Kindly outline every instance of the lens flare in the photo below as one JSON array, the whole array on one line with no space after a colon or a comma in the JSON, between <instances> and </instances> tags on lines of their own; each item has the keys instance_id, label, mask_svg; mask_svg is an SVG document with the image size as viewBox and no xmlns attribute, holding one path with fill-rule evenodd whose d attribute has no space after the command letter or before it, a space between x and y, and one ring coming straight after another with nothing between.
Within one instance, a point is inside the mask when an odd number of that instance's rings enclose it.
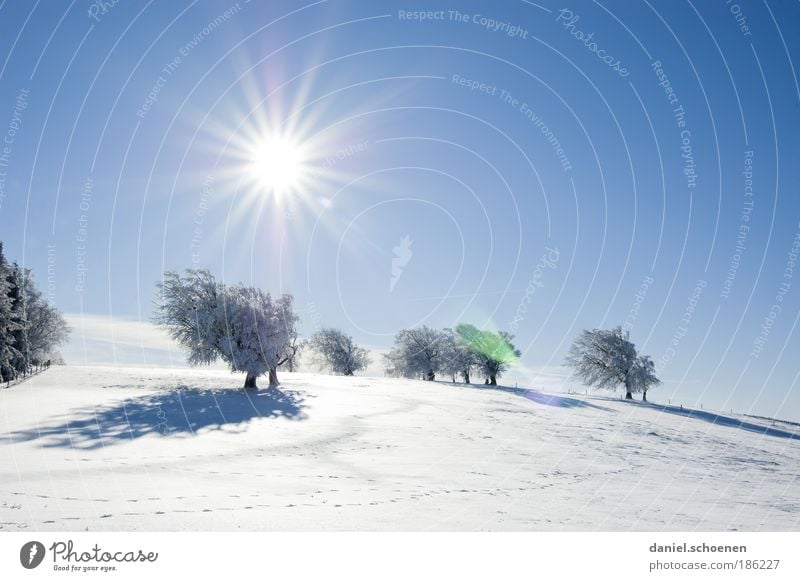
<instances>
[{"instance_id":1,"label":"lens flare","mask_svg":"<svg viewBox=\"0 0 800 581\"><path fill-rule=\"evenodd\" d=\"M478 329L472 325L462 324L457 326L456 331L463 342L475 351L485 356L501 363L510 364L514 363L518 359L519 354L511 344L509 340L501 333L495 333Z\"/></svg>"}]
</instances>

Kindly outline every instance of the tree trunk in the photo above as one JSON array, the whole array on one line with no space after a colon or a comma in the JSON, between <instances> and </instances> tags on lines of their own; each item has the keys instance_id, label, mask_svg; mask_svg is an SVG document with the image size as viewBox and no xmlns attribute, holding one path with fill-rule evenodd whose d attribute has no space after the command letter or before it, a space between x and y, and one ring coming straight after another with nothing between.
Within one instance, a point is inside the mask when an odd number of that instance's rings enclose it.
<instances>
[{"instance_id":1,"label":"tree trunk","mask_svg":"<svg viewBox=\"0 0 800 581\"><path fill-rule=\"evenodd\" d=\"M642 401L647 401L646 393L648 392L644 391L643 390Z\"/></svg>"},{"instance_id":2,"label":"tree trunk","mask_svg":"<svg viewBox=\"0 0 800 581\"><path fill-rule=\"evenodd\" d=\"M496 386L497 384L497 380L495 375L491 375L490 378L490 385Z\"/></svg>"},{"instance_id":3,"label":"tree trunk","mask_svg":"<svg viewBox=\"0 0 800 581\"><path fill-rule=\"evenodd\" d=\"M470 384L470 377L469 373L465 373L464 376L465 385L466 384Z\"/></svg>"},{"instance_id":4,"label":"tree trunk","mask_svg":"<svg viewBox=\"0 0 800 581\"><path fill-rule=\"evenodd\" d=\"M269 373L269 383L270 387L276 387L280 385L280 382L278 381L277 372L276 368L272 367L274 368L270 368Z\"/></svg>"},{"instance_id":5,"label":"tree trunk","mask_svg":"<svg viewBox=\"0 0 800 581\"><path fill-rule=\"evenodd\" d=\"M629 381L629 379L624 380L624 385L626 390L626 394L625 399L627 400L629 399L633 399L632 392L632 387L633 387Z\"/></svg>"},{"instance_id":6,"label":"tree trunk","mask_svg":"<svg viewBox=\"0 0 800 581\"><path fill-rule=\"evenodd\" d=\"M244 387L247 388L257 388L257 384L256 383L257 377L256 375L251 373L247 373Z\"/></svg>"}]
</instances>

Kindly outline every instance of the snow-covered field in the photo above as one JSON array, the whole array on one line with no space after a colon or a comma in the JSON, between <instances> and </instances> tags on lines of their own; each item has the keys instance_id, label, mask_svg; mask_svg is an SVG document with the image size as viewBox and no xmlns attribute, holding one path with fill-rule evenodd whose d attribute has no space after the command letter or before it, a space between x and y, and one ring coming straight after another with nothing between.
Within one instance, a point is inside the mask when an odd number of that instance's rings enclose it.
<instances>
[{"instance_id":1,"label":"snow-covered field","mask_svg":"<svg viewBox=\"0 0 800 581\"><path fill-rule=\"evenodd\" d=\"M239 387L243 378L219 371L67 366L53 369L0 394L0 530L564 530L800 530L800 427L789 423L713 414L604 398L390 379L282 373L283 393L263 389L251 394Z\"/></svg>"}]
</instances>

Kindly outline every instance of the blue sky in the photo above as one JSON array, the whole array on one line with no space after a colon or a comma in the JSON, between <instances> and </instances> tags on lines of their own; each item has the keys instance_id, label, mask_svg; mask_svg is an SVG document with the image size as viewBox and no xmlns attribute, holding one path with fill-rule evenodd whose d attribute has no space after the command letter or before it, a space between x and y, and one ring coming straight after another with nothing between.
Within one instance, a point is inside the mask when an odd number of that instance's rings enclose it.
<instances>
[{"instance_id":1,"label":"blue sky","mask_svg":"<svg viewBox=\"0 0 800 581\"><path fill-rule=\"evenodd\" d=\"M0 4L0 127L6 150L0 162L0 235L8 255L34 270L51 301L85 327L65 352L82 361L114 361L114 351L96 344L111 341L110 324L123 329L116 362L165 363L148 322L156 283L164 269L210 268L218 277L295 295L306 335L320 325L340 327L371 348L386 349L395 330L423 323L443 327L465 322L515 333L524 358L508 380L564 388L562 361L572 339L583 328L625 325L634 341L655 360L664 383L653 398L800 419L798 379L800 272L792 259L800 226L797 161L800 96L795 70L800 4L785 2L497 2L240 2L47 3L7 1ZM262 140L279 135L302 151L302 169L295 183L278 194L256 181L248 159Z\"/></svg>"}]
</instances>

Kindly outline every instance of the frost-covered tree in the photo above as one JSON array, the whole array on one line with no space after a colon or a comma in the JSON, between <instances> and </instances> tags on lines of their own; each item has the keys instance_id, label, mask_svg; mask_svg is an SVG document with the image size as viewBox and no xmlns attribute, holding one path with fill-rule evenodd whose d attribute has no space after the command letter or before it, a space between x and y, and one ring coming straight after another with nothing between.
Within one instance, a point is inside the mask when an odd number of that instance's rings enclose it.
<instances>
[{"instance_id":1,"label":"frost-covered tree","mask_svg":"<svg viewBox=\"0 0 800 581\"><path fill-rule=\"evenodd\" d=\"M3 254L2 243L0 243L0 381L7 382L14 378L15 374L13 363L17 355L14 334L18 327L12 316L13 308L13 303L11 295L11 269Z\"/></svg>"},{"instance_id":2,"label":"frost-covered tree","mask_svg":"<svg viewBox=\"0 0 800 581\"><path fill-rule=\"evenodd\" d=\"M615 389L623 385L626 391L626 399L632 399L632 393L643 391L645 400L648 387L661 383L655 375L654 364L648 356L639 356L635 346L629 339L629 333L618 326L612 329L583 330L574 341L565 361L586 384L604 389Z\"/></svg>"},{"instance_id":3,"label":"frost-covered tree","mask_svg":"<svg viewBox=\"0 0 800 581\"><path fill-rule=\"evenodd\" d=\"M299 358L306 345L306 343L300 340L295 331L289 342L284 347L279 356L278 367L283 368L290 372L295 372L299 364Z\"/></svg>"},{"instance_id":4,"label":"frost-covered tree","mask_svg":"<svg viewBox=\"0 0 800 581\"><path fill-rule=\"evenodd\" d=\"M50 305L36 286L32 272L15 263L9 264L3 253L2 243L0 243L0 380L7 382L26 375L36 368L40 367L55 355L57 346L66 339L69 329L59 311Z\"/></svg>"},{"instance_id":5,"label":"frost-covered tree","mask_svg":"<svg viewBox=\"0 0 800 581\"><path fill-rule=\"evenodd\" d=\"M225 332L224 301L225 287L216 281L208 270L187 270L185 277L181 277L177 272L171 271L165 272L163 279L158 285L159 293L153 322L165 328L173 339L186 350L188 363L192 365L210 364L219 358L217 342Z\"/></svg>"},{"instance_id":6,"label":"frost-covered tree","mask_svg":"<svg viewBox=\"0 0 800 581\"><path fill-rule=\"evenodd\" d=\"M453 383L459 375L467 385L471 382L471 375L474 368L479 364L479 360L476 354L463 339L463 338L451 329L445 329L446 336L444 362L442 371L451 376Z\"/></svg>"},{"instance_id":7,"label":"frost-covered tree","mask_svg":"<svg viewBox=\"0 0 800 581\"><path fill-rule=\"evenodd\" d=\"M475 356L477 369L488 379L490 385L497 385L497 378L507 371L514 362L520 357L521 353L513 344L513 335L503 331L495 332L481 330L470 324L461 324L456 327L456 333L462 342Z\"/></svg>"},{"instance_id":8,"label":"frost-covered tree","mask_svg":"<svg viewBox=\"0 0 800 581\"><path fill-rule=\"evenodd\" d=\"M642 391L642 401L647 401L647 392L651 386L659 385L661 382L657 377L655 373L655 367L654 363L650 357L645 355L639 355L636 360L634 367L630 375L635 391Z\"/></svg>"},{"instance_id":9,"label":"frost-covered tree","mask_svg":"<svg viewBox=\"0 0 800 581\"><path fill-rule=\"evenodd\" d=\"M460 366L456 360L457 350L457 346L454 335L449 329L445 329L446 337L444 344L444 350L443 363L441 369L442 373L450 377L452 382L455 383L457 377L460 373Z\"/></svg>"},{"instance_id":10,"label":"frost-covered tree","mask_svg":"<svg viewBox=\"0 0 800 581\"><path fill-rule=\"evenodd\" d=\"M34 283L32 273L26 271L24 276L22 297L25 303L25 357L29 365L40 366L55 356L55 348L66 340L70 330L62 314L45 299Z\"/></svg>"},{"instance_id":11,"label":"frost-covered tree","mask_svg":"<svg viewBox=\"0 0 800 581\"><path fill-rule=\"evenodd\" d=\"M220 358L229 366L232 372L246 373L245 387L255 387L258 376L268 374L270 386L278 386L277 368L285 359L288 347L296 336L295 325L299 317L295 315L292 295L283 295L277 299L257 288L240 285L228 286L216 281L208 270L187 270L184 277L173 271L166 272L163 281L158 284L159 298L156 305L155 322L162 327L187 351L189 364L209 364Z\"/></svg>"},{"instance_id":12,"label":"frost-covered tree","mask_svg":"<svg viewBox=\"0 0 800 581\"><path fill-rule=\"evenodd\" d=\"M232 370L247 372L246 387L256 387L256 378L268 372L270 386L278 386L277 369L284 358L285 349L291 342L297 317L294 313L293 298L289 295L283 295L274 302L270 295L254 287L234 286L229 288L223 296L225 331L218 342L221 357L230 365Z\"/></svg>"},{"instance_id":13,"label":"frost-covered tree","mask_svg":"<svg viewBox=\"0 0 800 581\"><path fill-rule=\"evenodd\" d=\"M11 301L10 323L9 327L13 349L11 363L13 370L13 378L24 376L29 372L29 348L27 330L28 313L24 294L27 286L25 282L25 271L16 262L10 265L8 280L9 288L9 297Z\"/></svg>"},{"instance_id":14,"label":"frost-covered tree","mask_svg":"<svg viewBox=\"0 0 800 581\"><path fill-rule=\"evenodd\" d=\"M447 351L447 334L443 331L423 326L415 329L403 329L396 335L393 348L386 357L387 363L387 374L405 377L421 377L428 380L434 380L436 374L443 368Z\"/></svg>"},{"instance_id":15,"label":"frost-covered tree","mask_svg":"<svg viewBox=\"0 0 800 581\"><path fill-rule=\"evenodd\" d=\"M327 367L334 373L348 376L352 376L355 372L365 368L369 364L368 351L356 345L352 338L341 331L333 328L322 328L313 334L309 340L309 347L314 351L318 362Z\"/></svg>"}]
</instances>

